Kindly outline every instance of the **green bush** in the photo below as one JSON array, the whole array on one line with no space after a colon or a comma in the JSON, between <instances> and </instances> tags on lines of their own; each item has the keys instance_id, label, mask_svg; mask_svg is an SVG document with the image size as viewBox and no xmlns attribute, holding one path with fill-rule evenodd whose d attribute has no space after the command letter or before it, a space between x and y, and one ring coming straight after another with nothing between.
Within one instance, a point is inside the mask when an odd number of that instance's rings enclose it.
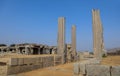
<instances>
[{"instance_id":1,"label":"green bush","mask_svg":"<svg viewBox=\"0 0 120 76\"><path fill-rule=\"evenodd\" d=\"M103 58L107 57L106 54L103 54L102 56Z\"/></svg>"}]
</instances>

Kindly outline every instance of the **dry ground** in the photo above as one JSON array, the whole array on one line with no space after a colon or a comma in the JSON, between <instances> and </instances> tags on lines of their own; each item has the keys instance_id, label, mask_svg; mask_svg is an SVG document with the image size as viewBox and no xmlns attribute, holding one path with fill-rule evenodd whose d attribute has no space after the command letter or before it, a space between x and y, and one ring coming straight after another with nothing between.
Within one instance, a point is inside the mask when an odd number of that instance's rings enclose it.
<instances>
[{"instance_id":1,"label":"dry ground","mask_svg":"<svg viewBox=\"0 0 120 76\"><path fill-rule=\"evenodd\" d=\"M101 64L110 65L117 65L115 66L120 65L120 56L109 56L105 58L103 58L103 59L101 63Z\"/></svg>"}]
</instances>

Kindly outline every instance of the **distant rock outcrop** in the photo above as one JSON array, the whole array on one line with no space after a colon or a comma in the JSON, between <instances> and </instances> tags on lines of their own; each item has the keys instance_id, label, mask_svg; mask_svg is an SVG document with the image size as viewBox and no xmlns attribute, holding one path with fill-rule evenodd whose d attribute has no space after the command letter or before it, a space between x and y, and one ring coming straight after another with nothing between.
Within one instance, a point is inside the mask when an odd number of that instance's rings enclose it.
<instances>
[{"instance_id":1,"label":"distant rock outcrop","mask_svg":"<svg viewBox=\"0 0 120 76\"><path fill-rule=\"evenodd\" d=\"M115 48L107 50L108 55L120 55L120 48Z\"/></svg>"}]
</instances>

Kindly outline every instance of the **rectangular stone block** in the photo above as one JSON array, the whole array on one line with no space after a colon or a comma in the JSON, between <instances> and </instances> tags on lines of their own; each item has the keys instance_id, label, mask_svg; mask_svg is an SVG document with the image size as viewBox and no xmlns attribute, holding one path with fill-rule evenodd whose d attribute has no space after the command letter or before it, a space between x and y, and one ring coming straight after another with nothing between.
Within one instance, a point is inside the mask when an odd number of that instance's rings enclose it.
<instances>
[{"instance_id":1,"label":"rectangular stone block","mask_svg":"<svg viewBox=\"0 0 120 76\"><path fill-rule=\"evenodd\" d=\"M74 74L77 75L80 73L79 63L74 63Z\"/></svg>"},{"instance_id":2,"label":"rectangular stone block","mask_svg":"<svg viewBox=\"0 0 120 76\"><path fill-rule=\"evenodd\" d=\"M34 65L39 65L39 57L35 57L33 58L32 59Z\"/></svg>"},{"instance_id":3,"label":"rectangular stone block","mask_svg":"<svg viewBox=\"0 0 120 76\"><path fill-rule=\"evenodd\" d=\"M104 65L86 65L86 76L110 76L110 66Z\"/></svg>"},{"instance_id":4,"label":"rectangular stone block","mask_svg":"<svg viewBox=\"0 0 120 76\"><path fill-rule=\"evenodd\" d=\"M3 76L1 75L6 75L7 73L7 66L0 66L0 75Z\"/></svg>"},{"instance_id":5,"label":"rectangular stone block","mask_svg":"<svg viewBox=\"0 0 120 76\"><path fill-rule=\"evenodd\" d=\"M33 69L33 65L23 65L25 66L20 66L20 72L24 72L31 71Z\"/></svg>"},{"instance_id":6,"label":"rectangular stone block","mask_svg":"<svg viewBox=\"0 0 120 76\"><path fill-rule=\"evenodd\" d=\"M24 63L24 59L22 58L18 58L18 65L23 65Z\"/></svg>"},{"instance_id":7,"label":"rectangular stone block","mask_svg":"<svg viewBox=\"0 0 120 76\"><path fill-rule=\"evenodd\" d=\"M24 58L24 64L31 65L33 65L35 63L34 60L35 62L34 58Z\"/></svg>"},{"instance_id":8,"label":"rectangular stone block","mask_svg":"<svg viewBox=\"0 0 120 76\"><path fill-rule=\"evenodd\" d=\"M111 76L120 76L120 66L112 66L111 71Z\"/></svg>"},{"instance_id":9,"label":"rectangular stone block","mask_svg":"<svg viewBox=\"0 0 120 76\"><path fill-rule=\"evenodd\" d=\"M20 66L8 66L8 69L7 74L10 75L20 73Z\"/></svg>"},{"instance_id":10,"label":"rectangular stone block","mask_svg":"<svg viewBox=\"0 0 120 76\"><path fill-rule=\"evenodd\" d=\"M43 68L43 63L41 61L39 64L40 68Z\"/></svg>"},{"instance_id":11,"label":"rectangular stone block","mask_svg":"<svg viewBox=\"0 0 120 76\"><path fill-rule=\"evenodd\" d=\"M40 69L40 65L33 65L32 70L39 69Z\"/></svg>"},{"instance_id":12,"label":"rectangular stone block","mask_svg":"<svg viewBox=\"0 0 120 76\"><path fill-rule=\"evenodd\" d=\"M86 74L86 70L85 72L86 68L86 64L85 63L81 63L79 64L80 66L80 74Z\"/></svg>"},{"instance_id":13,"label":"rectangular stone block","mask_svg":"<svg viewBox=\"0 0 120 76\"><path fill-rule=\"evenodd\" d=\"M42 57L39 57L39 62L42 62Z\"/></svg>"},{"instance_id":14,"label":"rectangular stone block","mask_svg":"<svg viewBox=\"0 0 120 76\"><path fill-rule=\"evenodd\" d=\"M17 65L18 65L18 59L16 58L10 58L8 62L8 65L12 66Z\"/></svg>"}]
</instances>

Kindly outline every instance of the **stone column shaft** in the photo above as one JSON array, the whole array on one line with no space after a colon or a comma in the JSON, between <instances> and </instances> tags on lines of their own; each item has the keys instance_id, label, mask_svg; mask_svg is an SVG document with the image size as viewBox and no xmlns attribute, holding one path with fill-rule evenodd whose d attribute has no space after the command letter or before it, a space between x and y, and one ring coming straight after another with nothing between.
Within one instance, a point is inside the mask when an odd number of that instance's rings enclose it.
<instances>
[{"instance_id":1,"label":"stone column shaft","mask_svg":"<svg viewBox=\"0 0 120 76\"><path fill-rule=\"evenodd\" d=\"M76 53L76 26L74 24L72 27L72 54L75 59Z\"/></svg>"},{"instance_id":2,"label":"stone column shaft","mask_svg":"<svg viewBox=\"0 0 120 76\"><path fill-rule=\"evenodd\" d=\"M102 59L103 50L104 48L103 35L103 29L100 18L99 10L92 10L93 24L93 48L95 57L99 59Z\"/></svg>"},{"instance_id":3,"label":"stone column shaft","mask_svg":"<svg viewBox=\"0 0 120 76\"><path fill-rule=\"evenodd\" d=\"M62 63L65 63L65 18L64 17L60 17L58 20L58 49L57 53L62 56Z\"/></svg>"}]
</instances>

